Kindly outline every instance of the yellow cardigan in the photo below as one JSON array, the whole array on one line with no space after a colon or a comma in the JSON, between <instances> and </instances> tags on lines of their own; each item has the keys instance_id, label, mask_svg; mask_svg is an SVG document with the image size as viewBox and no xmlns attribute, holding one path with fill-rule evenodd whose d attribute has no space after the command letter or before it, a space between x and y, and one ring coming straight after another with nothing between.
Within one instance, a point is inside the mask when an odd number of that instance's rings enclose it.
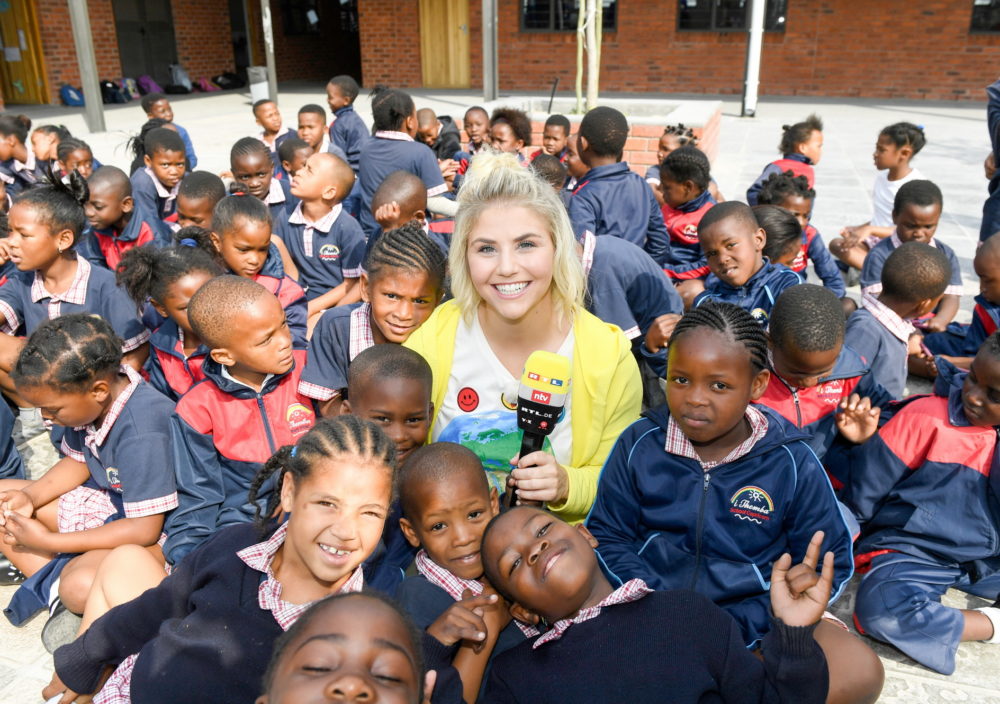
<instances>
[{"instance_id":1,"label":"yellow cardigan","mask_svg":"<svg viewBox=\"0 0 1000 704\"><path fill-rule=\"evenodd\" d=\"M638 367L631 351L630 343L618 327L604 322L581 308L575 315L574 325L575 341L572 358L571 414L572 446L572 463L567 467L569 492L564 504L548 506L550 510L571 522L583 521L594 502L600 471L620 433L640 416L642 387ZM428 361L433 373L432 398L436 412L442 406L450 375L458 323L462 313L453 300L437 308L430 318L403 344L418 352Z\"/></svg>"}]
</instances>

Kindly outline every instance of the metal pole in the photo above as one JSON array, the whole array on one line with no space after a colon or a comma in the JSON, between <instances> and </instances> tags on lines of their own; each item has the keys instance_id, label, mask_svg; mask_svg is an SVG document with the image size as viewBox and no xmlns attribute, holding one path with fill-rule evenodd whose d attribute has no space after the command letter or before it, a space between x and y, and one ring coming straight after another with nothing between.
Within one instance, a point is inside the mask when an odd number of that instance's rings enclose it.
<instances>
[{"instance_id":1,"label":"metal pole","mask_svg":"<svg viewBox=\"0 0 1000 704\"><path fill-rule=\"evenodd\" d=\"M85 105L85 118L90 132L95 133L106 131L103 107L87 5L87 0L69 0L68 4L70 13L71 24Z\"/></svg>"},{"instance_id":2,"label":"metal pole","mask_svg":"<svg viewBox=\"0 0 1000 704\"><path fill-rule=\"evenodd\" d=\"M273 30L272 26L270 0L261 0L261 14L265 48L265 54L268 77L268 94L270 100L277 101L278 96L274 47Z\"/></svg>"},{"instance_id":3,"label":"metal pole","mask_svg":"<svg viewBox=\"0 0 1000 704\"><path fill-rule=\"evenodd\" d=\"M754 117L757 108L760 71L766 0L751 0L749 31L746 58L744 88L741 115L745 117Z\"/></svg>"},{"instance_id":4,"label":"metal pole","mask_svg":"<svg viewBox=\"0 0 1000 704\"><path fill-rule=\"evenodd\" d=\"M497 15L496 0L482 0L483 64L483 89L484 101L488 102L497 100L498 96L497 25Z\"/></svg>"}]
</instances>

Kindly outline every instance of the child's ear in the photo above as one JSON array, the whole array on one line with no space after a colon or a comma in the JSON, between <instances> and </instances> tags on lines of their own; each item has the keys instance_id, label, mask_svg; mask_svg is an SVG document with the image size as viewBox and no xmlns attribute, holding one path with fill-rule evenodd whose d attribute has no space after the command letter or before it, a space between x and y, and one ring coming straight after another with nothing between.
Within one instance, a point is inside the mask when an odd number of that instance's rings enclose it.
<instances>
[{"instance_id":1,"label":"child's ear","mask_svg":"<svg viewBox=\"0 0 1000 704\"><path fill-rule=\"evenodd\" d=\"M131 213L134 209L134 198L130 195L123 198L121 202L121 206L123 213Z\"/></svg>"},{"instance_id":2,"label":"child's ear","mask_svg":"<svg viewBox=\"0 0 1000 704\"><path fill-rule=\"evenodd\" d=\"M323 200L333 200L337 195L339 190L336 185L328 185L323 191L321 196Z\"/></svg>"},{"instance_id":3,"label":"child's ear","mask_svg":"<svg viewBox=\"0 0 1000 704\"><path fill-rule=\"evenodd\" d=\"M591 548L596 549L598 546L598 541L584 524L580 523L575 526L576 530L586 539Z\"/></svg>"},{"instance_id":4,"label":"child's ear","mask_svg":"<svg viewBox=\"0 0 1000 704\"><path fill-rule=\"evenodd\" d=\"M581 154L589 149L589 142L582 134L578 134L577 150L578 154Z\"/></svg>"},{"instance_id":5,"label":"child's ear","mask_svg":"<svg viewBox=\"0 0 1000 704\"><path fill-rule=\"evenodd\" d=\"M65 229L58 232L55 237L56 245L58 250L61 254L73 247L75 239L74 233L70 229Z\"/></svg>"},{"instance_id":6,"label":"child's ear","mask_svg":"<svg viewBox=\"0 0 1000 704\"><path fill-rule=\"evenodd\" d=\"M423 222L426 222L427 218L426 209L419 209L413 212L413 219Z\"/></svg>"},{"instance_id":7,"label":"child's ear","mask_svg":"<svg viewBox=\"0 0 1000 704\"><path fill-rule=\"evenodd\" d=\"M149 299L151 304L159 315L164 318L168 318L169 316L166 310L163 306L153 299Z\"/></svg>"},{"instance_id":8,"label":"child's ear","mask_svg":"<svg viewBox=\"0 0 1000 704\"><path fill-rule=\"evenodd\" d=\"M255 700L255 704L268 704L268 697L266 693L261 695Z\"/></svg>"},{"instance_id":9,"label":"child's ear","mask_svg":"<svg viewBox=\"0 0 1000 704\"><path fill-rule=\"evenodd\" d=\"M412 525L408 519L401 517L399 520L400 529L408 543L415 548L419 548L421 545L420 541L414 530Z\"/></svg>"},{"instance_id":10,"label":"child's ear","mask_svg":"<svg viewBox=\"0 0 1000 704\"><path fill-rule=\"evenodd\" d=\"M758 400L764 393L768 385L770 378L770 370L765 369L758 372L752 382L750 399L754 401Z\"/></svg>"},{"instance_id":11,"label":"child's ear","mask_svg":"<svg viewBox=\"0 0 1000 704\"><path fill-rule=\"evenodd\" d=\"M370 303L369 284L369 278L367 273L362 273L359 282L362 302Z\"/></svg>"},{"instance_id":12,"label":"child's ear","mask_svg":"<svg viewBox=\"0 0 1000 704\"><path fill-rule=\"evenodd\" d=\"M509 609L512 616L518 620L531 625L536 625L541 622L541 617L537 614L518 603L515 602L510 605Z\"/></svg>"},{"instance_id":13,"label":"child's ear","mask_svg":"<svg viewBox=\"0 0 1000 704\"><path fill-rule=\"evenodd\" d=\"M280 503L282 512L286 513L290 513L294 506L295 480L291 473L286 472L282 478L280 493Z\"/></svg>"},{"instance_id":14,"label":"child's ear","mask_svg":"<svg viewBox=\"0 0 1000 704\"><path fill-rule=\"evenodd\" d=\"M292 170L291 167L292 166L291 162L290 162L286 160L282 160L281 163L282 166L285 171L290 174Z\"/></svg>"},{"instance_id":15,"label":"child's ear","mask_svg":"<svg viewBox=\"0 0 1000 704\"><path fill-rule=\"evenodd\" d=\"M110 385L106 379L98 379L92 384L88 394L97 402L101 404L105 403L110 393Z\"/></svg>"},{"instance_id":16,"label":"child's ear","mask_svg":"<svg viewBox=\"0 0 1000 704\"><path fill-rule=\"evenodd\" d=\"M766 231L762 228L758 228L755 232L753 236L754 243L755 247L755 251L759 252L762 251L764 246L766 242Z\"/></svg>"},{"instance_id":17,"label":"child's ear","mask_svg":"<svg viewBox=\"0 0 1000 704\"><path fill-rule=\"evenodd\" d=\"M221 239L215 231L210 231L210 237L211 241L215 248L217 252L221 252Z\"/></svg>"},{"instance_id":18,"label":"child's ear","mask_svg":"<svg viewBox=\"0 0 1000 704\"><path fill-rule=\"evenodd\" d=\"M499 499L498 492L495 486L491 486L490 491L490 507L491 515L494 516L498 515L499 511Z\"/></svg>"},{"instance_id":19,"label":"child's ear","mask_svg":"<svg viewBox=\"0 0 1000 704\"><path fill-rule=\"evenodd\" d=\"M151 167L152 163L151 157L148 155L144 155L143 160L146 167Z\"/></svg>"},{"instance_id":20,"label":"child's ear","mask_svg":"<svg viewBox=\"0 0 1000 704\"><path fill-rule=\"evenodd\" d=\"M351 412L351 407L349 399L344 399L341 404L340 409L340 415L350 415L352 411Z\"/></svg>"},{"instance_id":21,"label":"child's ear","mask_svg":"<svg viewBox=\"0 0 1000 704\"><path fill-rule=\"evenodd\" d=\"M212 359L221 365L227 367L231 366L236 363L228 348L223 347L212 349L209 353Z\"/></svg>"}]
</instances>

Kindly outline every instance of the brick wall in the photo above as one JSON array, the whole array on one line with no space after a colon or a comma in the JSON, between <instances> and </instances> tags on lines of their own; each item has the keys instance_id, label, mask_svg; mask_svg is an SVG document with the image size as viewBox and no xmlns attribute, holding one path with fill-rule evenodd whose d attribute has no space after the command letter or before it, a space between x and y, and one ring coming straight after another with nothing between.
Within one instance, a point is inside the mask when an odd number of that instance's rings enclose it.
<instances>
[{"instance_id":1,"label":"brick wall","mask_svg":"<svg viewBox=\"0 0 1000 704\"><path fill-rule=\"evenodd\" d=\"M956 99L984 99L983 88L994 80L1000 53L1000 34L969 34L970 0L883 0L877 3L862 3L855 0L788 0L787 32L765 34L760 91L765 95ZM604 91L727 94L742 92L746 39L745 33L679 32L676 27L677 3L619 0L618 31L604 33L601 84ZM571 91L575 78L575 33L523 33L519 31L519 1L499 0L500 89L505 90L545 90L558 75L562 89ZM374 78L398 86L420 86L418 0L361 0L362 54L366 79ZM481 86L481 2L470 0L470 62L473 87Z\"/></svg>"},{"instance_id":2,"label":"brick wall","mask_svg":"<svg viewBox=\"0 0 1000 704\"><path fill-rule=\"evenodd\" d=\"M171 7L178 60L193 80L233 70L235 63L232 43L230 39L231 29L228 6L224 1L208 2L204 0L171 0Z\"/></svg>"},{"instance_id":3,"label":"brick wall","mask_svg":"<svg viewBox=\"0 0 1000 704\"><path fill-rule=\"evenodd\" d=\"M39 21L39 26L48 77L50 99L51 103L59 103L58 90L64 82L79 87L80 79L67 0L35 0ZM122 74L118 51L117 37L111 0L89 0L88 6L98 72L101 78L118 77Z\"/></svg>"}]
</instances>

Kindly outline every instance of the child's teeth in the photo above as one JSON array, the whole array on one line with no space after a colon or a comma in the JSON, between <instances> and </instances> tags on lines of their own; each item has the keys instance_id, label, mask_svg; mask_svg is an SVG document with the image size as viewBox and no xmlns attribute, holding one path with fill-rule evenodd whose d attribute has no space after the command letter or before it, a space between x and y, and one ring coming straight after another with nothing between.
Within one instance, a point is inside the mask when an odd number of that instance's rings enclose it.
<instances>
[{"instance_id":1,"label":"child's teeth","mask_svg":"<svg viewBox=\"0 0 1000 704\"><path fill-rule=\"evenodd\" d=\"M344 550L335 549L325 545L319 545L324 551L340 556L344 556L350 554L350 551Z\"/></svg>"}]
</instances>

